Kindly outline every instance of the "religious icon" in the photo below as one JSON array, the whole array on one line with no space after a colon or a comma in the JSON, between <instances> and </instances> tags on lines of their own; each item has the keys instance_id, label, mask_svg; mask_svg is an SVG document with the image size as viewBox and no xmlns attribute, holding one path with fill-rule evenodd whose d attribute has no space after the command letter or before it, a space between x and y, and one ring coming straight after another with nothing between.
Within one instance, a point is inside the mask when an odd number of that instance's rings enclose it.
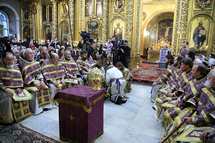
<instances>
[{"instance_id":1,"label":"religious icon","mask_svg":"<svg viewBox=\"0 0 215 143\"><path fill-rule=\"evenodd\" d=\"M63 6L63 11L65 14L68 13L68 8L66 4Z\"/></svg>"},{"instance_id":2,"label":"religious icon","mask_svg":"<svg viewBox=\"0 0 215 143\"><path fill-rule=\"evenodd\" d=\"M67 43L65 42L69 41L69 37L68 39L69 33L69 22L65 20L65 22L64 20L61 24L61 42L63 43Z\"/></svg>"},{"instance_id":3,"label":"religious icon","mask_svg":"<svg viewBox=\"0 0 215 143\"><path fill-rule=\"evenodd\" d=\"M123 5L123 4L122 0L116 0L115 4L117 8L121 8Z\"/></svg>"},{"instance_id":4,"label":"religious icon","mask_svg":"<svg viewBox=\"0 0 215 143\"><path fill-rule=\"evenodd\" d=\"M97 22L93 21L89 23L88 26L88 32L90 32L92 36L91 38L93 39L97 39L98 41L98 38L99 26Z\"/></svg>"},{"instance_id":5,"label":"religious icon","mask_svg":"<svg viewBox=\"0 0 215 143\"><path fill-rule=\"evenodd\" d=\"M203 23L204 22L200 21L198 27L196 27L193 33L193 40L195 44L196 47L199 48L200 48L200 45L201 47L206 39L206 31L204 27L203 28Z\"/></svg>"},{"instance_id":6,"label":"religious icon","mask_svg":"<svg viewBox=\"0 0 215 143\"><path fill-rule=\"evenodd\" d=\"M103 1L101 0L97 0L96 3L96 15L98 16L102 16L102 11Z\"/></svg>"},{"instance_id":7,"label":"religious icon","mask_svg":"<svg viewBox=\"0 0 215 143\"><path fill-rule=\"evenodd\" d=\"M123 27L120 27L120 23L117 23L117 27L115 28L114 29L114 34L116 41L117 41L122 39L122 35L123 29L122 31Z\"/></svg>"},{"instance_id":8,"label":"religious icon","mask_svg":"<svg viewBox=\"0 0 215 143\"><path fill-rule=\"evenodd\" d=\"M24 38L28 38L30 32L30 28L27 26L25 26L23 30L23 34Z\"/></svg>"},{"instance_id":9,"label":"religious icon","mask_svg":"<svg viewBox=\"0 0 215 143\"><path fill-rule=\"evenodd\" d=\"M92 14L92 0L85 0L85 17L91 16Z\"/></svg>"},{"instance_id":10,"label":"religious icon","mask_svg":"<svg viewBox=\"0 0 215 143\"><path fill-rule=\"evenodd\" d=\"M166 19L159 21L158 34L158 40L164 39L162 38L169 40L167 41L172 41L173 24L173 19Z\"/></svg>"},{"instance_id":11,"label":"religious icon","mask_svg":"<svg viewBox=\"0 0 215 143\"><path fill-rule=\"evenodd\" d=\"M46 29L46 40L50 40L51 42L52 32L51 34L51 29L52 28L48 27Z\"/></svg>"}]
</instances>

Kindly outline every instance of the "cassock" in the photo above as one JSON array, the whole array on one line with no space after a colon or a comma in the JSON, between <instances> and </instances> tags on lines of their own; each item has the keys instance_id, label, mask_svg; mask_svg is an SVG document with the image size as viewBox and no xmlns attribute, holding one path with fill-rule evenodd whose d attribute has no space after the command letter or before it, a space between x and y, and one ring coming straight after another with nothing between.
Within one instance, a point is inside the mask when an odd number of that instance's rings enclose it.
<instances>
[{"instance_id":1,"label":"cassock","mask_svg":"<svg viewBox=\"0 0 215 143\"><path fill-rule=\"evenodd\" d=\"M70 61L66 60L63 56L63 58L61 58L61 64L63 65L67 72L66 71L66 75L65 82L69 84L68 85L70 84L77 85L79 81L81 83L82 81L82 79L77 77L79 77L80 77L80 73L78 69L78 67L76 63L72 57L71 57ZM70 78L73 76L78 76L76 77L78 78L76 79L74 79Z\"/></svg>"},{"instance_id":2,"label":"cassock","mask_svg":"<svg viewBox=\"0 0 215 143\"><path fill-rule=\"evenodd\" d=\"M124 91L124 93L130 93L132 91L131 84L133 79L133 75L132 74L128 69L124 67L123 70L121 70L122 73L124 78L126 81L126 85Z\"/></svg>"},{"instance_id":3,"label":"cassock","mask_svg":"<svg viewBox=\"0 0 215 143\"><path fill-rule=\"evenodd\" d=\"M176 94L178 91L180 89L186 86L187 83L191 80L192 80L192 76L191 69L190 71L184 72L180 75L177 79L178 82L175 82L174 86L169 86L165 88L164 92L160 90L159 91L159 92L163 92L158 96L160 97L156 98L156 103L155 103L157 107L158 111L157 109L157 116L161 121L162 123L164 120L164 112L166 108L163 108L162 105L163 103L174 100L178 98L176 95ZM174 95L171 97L167 97L166 94L167 91L172 91L170 92Z\"/></svg>"},{"instance_id":4,"label":"cassock","mask_svg":"<svg viewBox=\"0 0 215 143\"><path fill-rule=\"evenodd\" d=\"M155 102L156 97L157 99L158 94L157 90L162 87L166 84L167 84L167 82L172 74L177 68L177 66L173 66L173 65L169 67L168 67L162 75L156 80L157 84L153 87L152 86L151 93L151 98L150 98L152 102Z\"/></svg>"},{"instance_id":5,"label":"cassock","mask_svg":"<svg viewBox=\"0 0 215 143\"><path fill-rule=\"evenodd\" d=\"M111 101L114 101L112 102L117 103L119 97L123 100L121 101L126 101L126 99L123 99L124 93L124 89L126 85L126 81L123 76L123 75L120 70L112 65L111 65L107 68L109 68L106 73L106 84L108 88L107 90L109 94L110 92L111 97Z\"/></svg>"},{"instance_id":6,"label":"cassock","mask_svg":"<svg viewBox=\"0 0 215 143\"><path fill-rule=\"evenodd\" d=\"M84 80L84 82L87 78L87 72L91 69L91 65L89 61L86 59L85 61L80 58L82 57L79 57L76 62L78 66L81 76L82 80Z\"/></svg>"},{"instance_id":7,"label":"cassock","mask_svg":"<svg viewBox=\"0 0 215 143\"><path fill-rule=\"evenodd\" d=\"M19 67L23 77L24 81L24 86L26 90L30 92L33 96L33 99L29 100L29 103L31 112L35 114L36 115L42 112L44 108L51 108L50 95L49 90L47 85L44 89L42 89L38 90L34 83L41 83L39 82L44 81L43 79L43 75L42 75L39 62L38 62L34 60L31 62L28 61L20 57L19 60Z\"/></svg>"},{"instance_id":8,"label":"cassock","mask_svg":"<svg viewBox=\"0 0 215 143\"><path fill-rule=\"evenodd\" d=\"M0 122L6 124L11 123L15 120L17 122L21 121L22 120L31 116L31 113L30 113L28 101L24 99L29 93L23 91L22 96L20 95L15 94L14 90L17 88L22 88L23 86L23 82L22 75L17 65L15 64L12 65L12 68L6 68L6 67L3 62L4 61L0 61ZM10 90L10 91L14 92L14 95L13 98L19 98L19 101L16 101L12 99L6 95L6 90Z\"/></svg>"},{"instance_id":9,"label":"cassock","mask_svg":"<svg viewBox=\"0 0 215 143\"><path fill-rule=\"evenodd\" d=\"M193 108L191 107L186 108L185 111L184 111L175 118L175 127L177 127L184 119L186 117L189 115L192 109L196 109L197 111L190 117L192 117L192 127L193 125L196 127L213 127L215 124L215 89L206 87L203 87L198 94L193 97L193 98L195 101L195 105ZM184 124L177 130L180 131L175 133L170 137L170 141L174 141L181 132L188 127L191 126L190 124Z\"/></svg>"},{"instance_id":10,"label":"cassock","mask_svg":"<svg viewBox=\"0 0 215 143\"><path fill-rule=\"evenodd\" d=\"M45 62L43 67L42 68L42 72L45 79L48 84L50 93L50 97L53 105L55 104L53 100L54 97L57 92L67 87L64 86L60 83L62 79L66 76L66 71L64 67L61 63L56 64L52 63L53 62L49 59L50 60L46 60L46 62ZM53 84L53 82L58 82L58 87L55 87Z\"/></svg>"},{"instance_id":11,"label":"cassock","mask_svg":"<svg viewBox=\"0 0 215 143\"><path fill-rule=\"evenodd\" d=\"M176 100L171 101L163 104L162 106L167 107L169 107L169 109L164 112L165 119L166 119L169 124L173 124L174 119L180 112L182 110L186 107L191 106L187 104L189 104L193 101L189 101L198 93L204 84L207 79L207 77L203 77L199 79L194 79L188 82L188 83L184 88L180 89L179 93L177 93L181 101L180 102L179 107L176 107L174 104ZM191 104L192 106L192 103Z\"/></svg>"}]
</instances>

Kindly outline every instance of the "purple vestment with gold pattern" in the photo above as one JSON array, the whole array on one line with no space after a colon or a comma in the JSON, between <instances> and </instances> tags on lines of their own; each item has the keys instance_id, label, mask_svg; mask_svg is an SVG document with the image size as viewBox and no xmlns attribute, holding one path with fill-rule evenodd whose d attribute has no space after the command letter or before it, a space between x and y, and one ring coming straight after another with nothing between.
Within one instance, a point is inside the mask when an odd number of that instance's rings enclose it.
<instances>
[{"instance_id":1,"label":"purple vestment with gold pattern","mask_svg":"<svg viewBox=\"0 0 215 143\"><path fill-rule=\"evenodd\" d=\"M66 72L64 66L60 63L57 64L57 65L53 63L52 62L50 59L48 61L47 59L42 68L42 72L46 81L55 81L60 80L64 77L66 76Z\"/></svg>"},{"instance_id":2,"label":"purple vestment with gold pattern","mask_svg":"<svg viewBox=\"0 0 215 143\"><path fill-rule=\"evenodd\" d=\"M198 80L194 79L188 82L188 83L181 91L180 89L180 94L179 98L181 99L179 106L181 107L175 107L173 101L171 101L167 103L163 104L163 106L168 107L172 107L170 108L164 113L165 117L166 118L168 123L172 124L174 120L175 117L178 116L179 112L184 108L186 102L195 95L197 94L207 79L208 78L204 77ZM178 94L179 96L179 93Z\"/></svg>"},{"instance_id":3,"label":"purple vestment with gold pattern","mask_svg":"<svg viewBox=\"0 0 215 143\"><path fill-rule=\"evenodd\" d=\"M71 56L71 60L69 61L66 60L64 56L62 59L61 57L61 63L65 68L68 74L73 75L80 75L80 73L78 69L78 67L76 63L72 57Z\"/></svg>"},{"instance_id":4,"label":"purple vestment with gold pattern","mask_svg":"<svg viewBox=\"0 0 215 143\"><path fill-rule=\"evenodd\" d=\"M17 65L13 63L13 64L11 68L6 68L5 63L4 65L3 61L0 61L0 86L1 90L5 93L6 90L10 90L23 87L23 82L22 75ZM3 119L1 122L4 123L11 123L15 120L17 122L21 121L22 120L31 116L30 110L29 109L29 105L28 101L16 101L11 98L11 102L8 102L10 108L4 107L4 109L0 109L1 110L8 110L7 113L1 114L0 115L1 118L5 116L9 116L11 117L6 120ZM13 115L12 117L12 113L13 111ZM1 104L1 99L0 102ZM7 96L6 94L5 96ZM3 100L2 102L4 102ZM12 109L11 107L12 105Z\"/></svg>"},{"instance_id":5,"label":"purple vestment with gold pattern","mask_svg":"<svg viewBox=\"0 0 215 143\"><path fill-rule=\"evenodd\" d=\"M91 69L91 65L89 61L88 60L84 61L80 59L82 58L79 57L76 62L79 68L79 71L84 70L86 72L88 72L89 69Z\"/></svg>"},{"instance_id":6,"label":"purple vestment with gold pattern","mask_svg":"<svg viewBox=\"0 0 215 143\"><path fill-rule=\"evenodd\" d=\"M24 86L27 87L35 87L34 82L40 82L37 80L43 81L43 77L41 71L40 65L39 62L35 61L29 62L20 57L19 60L19 67L23 76L24 82ZM28 91L32 91L36 92L37 100L38 100L38 104L39 108L45 105L46 105L50 104L50 99L48 86L47 88L41 89L37 91L31 90L30 90L26 88Z\"/></svg>"},{"instance_id":7,"label":"purple vestment with gold pattern","mask_svg":"<svg viewBox=\"0 0 215 143\"><path fill-rule=\"evenodd\" d=\"M162 83L167 84L167 82L169 78L172 74L177 68L178 67L173 65L169 67L168 67L162 75L156 80L158 83Z\"/></svg>"}]
</instances>

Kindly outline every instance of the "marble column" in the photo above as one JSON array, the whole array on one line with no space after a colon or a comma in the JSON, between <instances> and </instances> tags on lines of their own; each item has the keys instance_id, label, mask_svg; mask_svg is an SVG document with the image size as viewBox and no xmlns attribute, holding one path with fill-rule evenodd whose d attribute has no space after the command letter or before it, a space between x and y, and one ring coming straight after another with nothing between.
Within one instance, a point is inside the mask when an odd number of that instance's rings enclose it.
<instances>
[{"instance_id":1,"label":"marble column","mask_svg":"<svg viewBox=\"0 0 215 143\"><path fill-rule=\"evenodd\" d=\"M16 19L16 28L17 40L21 40L20 37L20 20L18 19Z\"/></svg>"}]
</instances>

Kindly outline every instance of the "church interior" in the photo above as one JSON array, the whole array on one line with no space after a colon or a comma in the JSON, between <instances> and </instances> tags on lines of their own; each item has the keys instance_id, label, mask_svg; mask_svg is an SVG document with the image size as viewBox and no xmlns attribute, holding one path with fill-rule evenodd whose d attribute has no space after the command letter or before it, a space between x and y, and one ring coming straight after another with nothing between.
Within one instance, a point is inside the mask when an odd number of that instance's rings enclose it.
<instances>
[{"instance_id":1,"label":"church interior","mask_svg":"<svg viewBox=\"0 0 215 143\"><path fill-rule=\"evenodd\" d=\"M26 39L29 44L32 40L37 41L37 45L43 47L54 41L55 37L62 46L69 44L75 53L80 49L79 44L82 39L81 32L85 31L90 33L90 39L95 42L97 48L107 43L109 38L115 37L115 42L126 40L130 48L129 65L125 67L134 75L130 85L133 91L126 93L127 101L125 104L117 105L106 99L104 103L104 117L103 125L104 131L90 141L97 143L136 143L159 142L171 132L170 123L159 118L160 114L166 115L166 111L173 106L162 106L158 100L151 102L151 95L154 87L154 83L164 75L170 68L166 64L165 57L168 55L162 55L162 51L166 46L170 50L170 54L179 61L179 56L182 56L183 50L188 48L190 52L194 53L194 59L198 59L203 60L199 57L204 57L202 64L207 63L207 73L211 73L215 63L210 65L210 59L215 57L215 0L0 0L0 52L4 51L2 44L6 38L9 42L22 43ZM25 128L16 131L28 130L29 134L33 133L41 137L35 137L35 141L42 142L73 142L73 140L66 140L61 136L63 123L60 118L60 107L56 109L48 110L36 116L32 116L21 121L12 129L15 133L15 128ZM28 134L23 135L23 139L19 136L13 136L13 133L6 135L6 130L9 125L0 124L0 141L6 142L23 141L30 142L25 138L30 138ZM192 139L181 135L177 141L192 142L202 142L199 137L203 130L203 128L200 133L195 130L196 135ZM180 83L182 77L177 70L170 72L169 78L176 71L178 72L174 80ZM210 127L204 128L204 130L210 129L215 125L211 123ZM215 108L212 108L214 116L210 115L215 119ZM169 142L175 142L171 135ZM174 100L167 97L168 102ZM190 83L187 76L186 84ZM215 93L210 99L215 99ZM71 115L71 121L76 119ZM198 60L193 61L193 66ZM187 47L183 46L187 41ZM0 123L2 115L0 111ZM185 54L189 57L189 53ZM177 85L182 87L182 84ZM47 47L49 52L51 50ZM159 107L154 109L155 106ZM179 114L178 108L177 113Z\"/></svg>"}]
</instances>

